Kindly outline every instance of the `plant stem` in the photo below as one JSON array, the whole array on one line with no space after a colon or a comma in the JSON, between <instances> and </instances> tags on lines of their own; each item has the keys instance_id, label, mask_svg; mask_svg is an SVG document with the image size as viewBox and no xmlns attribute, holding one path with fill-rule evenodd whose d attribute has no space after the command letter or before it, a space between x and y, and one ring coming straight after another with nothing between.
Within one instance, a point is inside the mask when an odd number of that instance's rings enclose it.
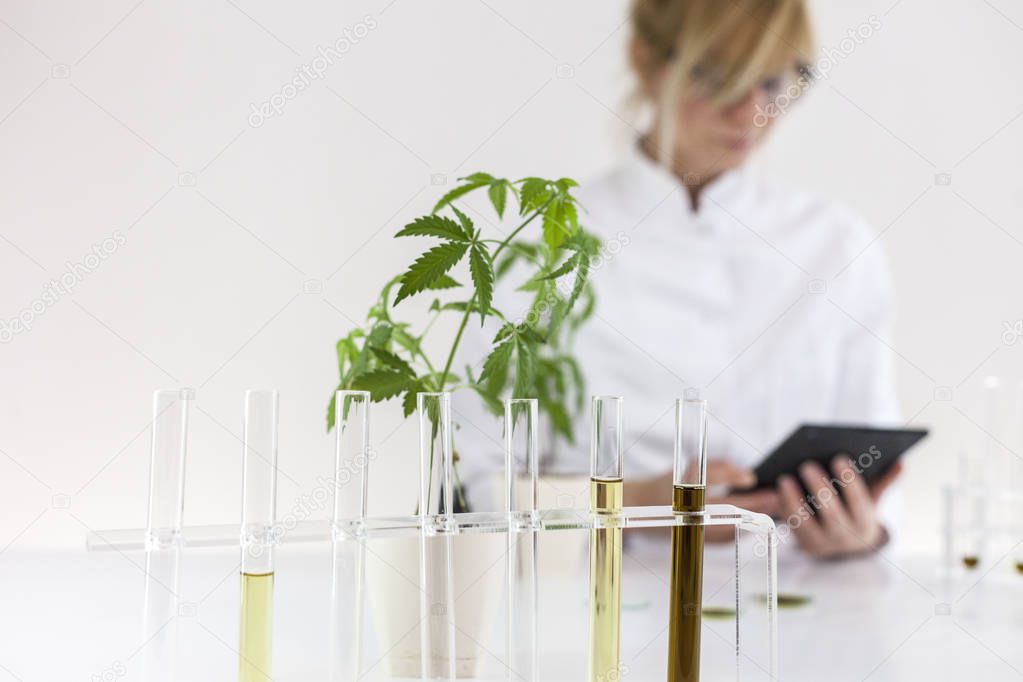
<instances>
[{"instance_id":1,"label":"plant stem","mask_svg":"<svg viewBox=\"0 0 1023 682\"><path fill-rule=\"evenodd\" d=\"M439 381L439 390L444 391L444 386L465 328L472 311L473 305L478 295L474 293L463 316ZM506 246L527 226L538 216L540 215L553 199L552 197L532 213L530 217L512 231L498 246L492 255L491 259L495 261L497 257Z\"/></svg>"},{"instance_id":2,"label":"plant stem","mask_svg":"<svg viewBox=\"0 0 1023 682\"><path fill-rule=\"evenodd\" d=\"M474 292L463 315L455 338L447 359L438 384L438 390L443 392L458 347L477 298L477 294ZM511 232L497 247L490 258L494 261L501 252L516 236L538 216L542 214L553 198L553 196L538 208L522 223ZM462 507L467 507L464 499L460 481L457 474L457 468L453 467L455 493ZM430 469L432 476L433 448L433 442L431 442Z\"/></svg>"}]
</instances>

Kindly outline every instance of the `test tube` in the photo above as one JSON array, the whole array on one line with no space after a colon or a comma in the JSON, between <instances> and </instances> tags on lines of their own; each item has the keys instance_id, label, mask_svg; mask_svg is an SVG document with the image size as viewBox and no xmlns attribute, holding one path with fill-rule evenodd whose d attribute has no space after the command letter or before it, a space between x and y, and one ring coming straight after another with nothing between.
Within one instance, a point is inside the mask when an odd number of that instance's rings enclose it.
<instances>
[{"instance_id":1,"label":"test tube","mask_svg":"<svg viewBox=\"0 0 1023 682\"><path fill-rule=\"evenodd\" d=\"M507 553L507 664L506 679L532 682L538 679L538 641L537 618L538 586L537 582L538 534L535 526L539 508L539 491L538 400L531 398L525 399L513 398L505 401L505 467L506 489L505 510L508 514ZM518 512L526 512L524 517Z\"/></svg>"},{"instance_id":2,"label":"test tube","mask_svg":"<svg viewBox=\"0 0 1023 682\"><path fill-rule=\"evenodd\" d=\"M700 682L700 652L702 611L704 529L701 524L674 525L672 532L670 591L668 671L668 682ZM673 482L673 513L678 514L702 514L705 510L707 421L705 400L680 399L676 401Z\"/></svg>"},{"instance_id":3,"label":"test tube","mask_svg":"<svg viewBox=\"0 0 1023 682\"><path fill-rule=\"evenodd\" d=\"M620 674L620 628L622 549L622 531L620 527L591 529L589 552L589 589L590 623L588 679L592 682L605 682L616 679ZM623 398L614 396L594 396L592 400L591 423L591 513L599 515L616 515L622 511L623 485Z\"/></svg>"},{"instance_id":4,"label":"test tube","mask_svg":"<svg viewBox=\"0 0 1023 682\"><path fill-rule=\"evenodd\" d=\"M1015 538L1023 537L1023 462L1017 457L1010 457L1012 489L1011 497L1012 505L1012 512L1008 518L1012 519L1011 528ZM1014 443L1018 452L1023 452L1023 397L1023 380L1017 383L1012 422L1015 439ZM1013 557L1015 573L1023 577L1023 545L1016 544Z\"/></svg>"},{"instance_id":5,"label":"test tube","mask_svg":"<svg viewBox=\"0 0 1023 682\"><path fill-rule=\"evenodd\" d=\"M250 390L245 393L243 436L243 474L241 532L241 598L239 656L239 682L262 682L272 679L272 635L274 568L273 555L277 474L278 394L276 390Z\"/></svg>"},{"instance_id":6,"label":"test tube","mask_svg":"<svg viewBox=\"0 0 1023 682\"><path fill-rule=\"evenodd\" d=\"M365 391L337 391L335 402L335 443L332 566L331 670L330 679L334 682L355 682L359 676L362 645L363 598L365 566L365 548L360 533L367 509L368 468L370 456L368 436L370 393Z\"/></svg>"},{"instance_id":7,"label":"test tube","mask_svg":"<svg viewBox=\"0 0 1023 682\"><path fill-rule=\"evenodd\" d=\"M188 412L195 393L191 388L156 390L153 395L153 409L147 525L145 533L146 562L143 628L143 679L149 682L170 682L174 679L177 636L178 578L184 493L184 475L186 454Z\"/></svg>"},{"instance_id":8,"label":"test tube","mask_svg":"<svg viewBox=\"0 0 1023 682\"><path fill-rule=\"evenodd\" d=\"M989 460L974 448L964 448L960 454L960 484L948 502L962 507L958 514L953 514L951 518L956 525L955 532L959 539L958 545L959 557L964 568L971 570L978 568L983 561L986 550L987 499L989 491L987 480L987 465Z\"/></svg>"},{"instance_id":9,"label":"test tube","mask_svg":"<svg viewBox=\"0 0 1023 682\"><path fill-rule=\"evenodd\" d=\"M420 545L420 651L421 676L424 680L444 677L453 681L456 677L455 627L452 536L447 532L453 524L454 482L450 392L422 392L417 395L417 407L420 431L420 494L418 508L421 522Z\"/></svg>"},{"instance_id":10,"label":"test tube","mask_svg":"<svg viewBox=\"0 0 1023 682\"><path fill-rule=\"evenodd\" d=\"M1005 519L1014 511L1009 503L1009 487L1012 481L1009 457L1000 447L1007 439L1005 432L1006 401L1000 377L993 375L989 375L984 378L984 407L985 433L981 436L984 444L982 450L990 482L989 491L989 507L988 511L992 518Z\"/></svg>"}]
</instances>

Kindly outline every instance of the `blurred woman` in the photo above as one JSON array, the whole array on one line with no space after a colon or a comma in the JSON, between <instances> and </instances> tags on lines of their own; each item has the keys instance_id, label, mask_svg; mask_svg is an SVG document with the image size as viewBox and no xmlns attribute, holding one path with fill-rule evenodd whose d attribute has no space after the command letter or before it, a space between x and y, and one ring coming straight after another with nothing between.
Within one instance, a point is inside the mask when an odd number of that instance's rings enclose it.
<instances>
[{"instance_id":1,"label":"blurred woman","mask_svg":"<svg viewBox=\"0 0 1023 682\"><path fill-rule=\"evenodd\" d=\"M594 320L579 334L576 349L591 392L623 395L626 400L626 505L671 504L673 398L695 391L710 402L709 479L712 496L786 520L801 548L814 556L833 557L872 551L888 541L877 501L899 471L895 468L869 487L845 458L835 458L830 471L809 463L799 472L807 491L828 503L807 505L796 479L783 477L777 489L735 493L755 484L751 468L799 423L839 421L893 426L898 418L891 351L884 343L894 319L887 267L868 227L851 212L754 170L748 158L769 136L778 117L812 85L814 48L806 2L798 0L634 0L629 60L651 120L619 167L580 188L586 226L604 241L605 249L591 276L598 300ZM586 442L574 448L556 447L560 467L586 471ZM850 481L836 498L830 480ZM804 505L812 511L807 519L797 514Z\"/></svg>"}]
</instances>

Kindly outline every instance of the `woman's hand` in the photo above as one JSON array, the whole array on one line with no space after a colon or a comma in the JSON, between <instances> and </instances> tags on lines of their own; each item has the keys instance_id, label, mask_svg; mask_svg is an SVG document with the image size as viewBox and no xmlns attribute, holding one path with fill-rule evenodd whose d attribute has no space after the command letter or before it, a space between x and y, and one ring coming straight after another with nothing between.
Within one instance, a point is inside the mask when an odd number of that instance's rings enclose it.
<instances>
[{"instance_id":1,"label":"woman's hand","mask_svg":"<svg viewBox=\"0 0 1023 682\"><path fill-rule=\"evenodd\" d=\"M708 502L716 504L729 504L752 511L767 514L775 518L780 512L780 502L777 492L772 489L753 490L746 492L740 492L756 484L756 476L751 470L737 466L726 460L707 460L707 489L722 488L733 491L722 497L709 496ZM707 542L727 542L734 539L734 531L732 527L721 526L717 527L712 526L705 529Z\"/></svg>"},{"instance_id":2,"label":"woman's hand","mask_svg":"<svg viewBox=\"0 0 1023 682\"><path fill-rule=\"evenodd\" d=\"M877 502L881 495L894 481L901 471L901 465L897 462L875 483L868 486L847 456L839 455L832 460L830 475L816 462L805 462L800 469L800 476L809 495L805 496L793 476L787 475L779 478L778 493L782 514L802 549L812 557L831 558L872 551L883 544L888 535L877 517ZM842 492L842 498L836 492L836 481Z\"/></svg>"},{"instance_id":3,"label":"woman's hand","mask_svg":"<svg viewBox=\"0 0 1023 682\"><path fill-rule=\"evenodd\" d=\"M779 516L781 508L777 492L772 489L762 489L743 492L744 489L751 488L756 482L756 476L751 470L737 466L726 460L709 460L707 464L707 480L708 488L725 488L732 491L721 497L711 497L708 501L712 503L730 504L752 511L766 514L775 517Z\"/></svg>"}]
</instances>

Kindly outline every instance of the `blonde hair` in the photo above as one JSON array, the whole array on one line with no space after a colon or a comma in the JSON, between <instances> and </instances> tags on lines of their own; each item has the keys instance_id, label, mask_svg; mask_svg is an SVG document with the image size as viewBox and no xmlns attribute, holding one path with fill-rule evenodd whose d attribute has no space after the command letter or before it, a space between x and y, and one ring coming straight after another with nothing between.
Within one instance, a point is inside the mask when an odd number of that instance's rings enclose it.
<instances>
[{"instance_id":1,"label":"blonde hair","mask_svg":"<svg viewBox=\"0 0 1023 682\"><path fill-rule=\"evenodd\" d=\"M660 101L653 104L663 107L661 124L669 129L661 131L662 142L674 138L672 112L681 97L693 92L702 84L712 83L710 91L704 94L717 103L724 105L740 100L765 76L791 66L803 70L811 60L809 56L814 51L812 30L805 0L633 0L631 11L633 35L631 64L640 82L641 94L647 99L653 99L652 83L662 77ZM658 144L662 150L671 145Z\"/></svg>"}]
</instances>

